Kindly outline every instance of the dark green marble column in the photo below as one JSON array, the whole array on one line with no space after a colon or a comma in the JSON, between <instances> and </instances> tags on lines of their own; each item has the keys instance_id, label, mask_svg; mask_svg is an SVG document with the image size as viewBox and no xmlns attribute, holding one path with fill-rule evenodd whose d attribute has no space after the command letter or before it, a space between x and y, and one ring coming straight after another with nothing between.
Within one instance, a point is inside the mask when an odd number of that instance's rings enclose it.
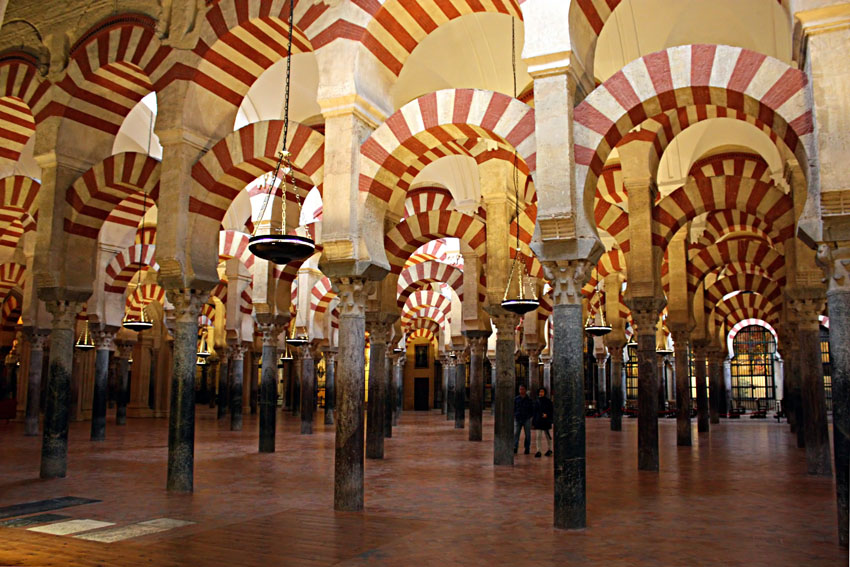
<instances>
[{"instance_id":1,"label":"dark green marble column","mask_svg":"<svg viewBox=\"0 0 850 567\"><path fill-rule=\"evenodd\" d=\"M111 351L114 347L114 331L99 329L92 333L96 349L95 370L90 437L92 441L100 441L105 440L108 386L108 371Z\"/></svg>"},{"instance_id":2,"label":"dark green marble column","mask_svg":"<svg viewBox=\"0 0 850 567\"><path fill-rule=\"evenodd\" d=\"M385 389L386 393L385 398L384 433L385 438L392 438L393 418L394 410L396 402L396 390L393 385L394 363L395 355L390 347L388 347L385 363Z\"/></svg>"},{"instance_id":3,"label":"dark green marble column","mask_svg":"<svg viewBox=\"0 0 850 567\"><path fill-rule=\"evenodd\" d=\"M391 329L391 324L379 321L369 321L370 339L370 354L367 415L366 432L366 458L373 459L384 459L384 424L386 412L386 360L387 342Z\"/></svg>"},{"instance_id":4,"label":"dark green marble column","mask_svg":"<svg viewBox=\"0 0 850 567\"><path fill-rule=\"evenodd\" d=\"M229 402L230 400L231 427L231 431L241 431L243 423L243 392L244 370L244 354L248 348L243 344L235 344L230 347L230 356L232 365Z\"/></svg>"},{"instance_id":5,"label":"dark green marble column","mask_svg":"<svg viewBox=\"0 0 850 567\"><path fill-rule=\"evenodd\" d=\"M655 298L634 298L630 300L633 318L637 326L638 358L638 470L658 472L659 468L658 411L659 390L658 359L656 352L656 328L660 310L663 306L663 301Z\"/></svg>"},{"instance_id":6,"label":"dark green marble column","mask_svg":"<svg viewBox=\"0 0 850 567\"><path fill-rule=\"evenodd\" d=\"M223 419L227 414L229 402L228 404L230 377L230 371L229 354L225 346L219 358L218 380L217 419Z\"/></svg>"},{"instance_id":7,"label":"dark green marble column","mask_svg":"<svg viewBox=\"0 0 850 567\"><path fill-rule=\"evenodd\" d=\"M495 395L494 404L494 464L498 466L512 466L514 462L513 442L514 434L514 424L515 372L516 328L518 324L518 316L501 310L490 313L497 330L496 353L496 382L494 388Z\"/></svg>"},{"instance_id":8,"label":"dark green marble column","mask_svg":"<svg viewBox=\"0 0 850 567\"><path fill-rule=\"evenodd\" d=\"M277 350L279 335L283 329L283 325L270 322L265 322L257 326L262 334L263 349L262 354L262 365L259 398L259 453L275 453L275 438L278 391L277 385L278 379L278 372L277 365L278 361Z\"/></svg>"},{"instance_id":9,"label":"dark green marble column","mask_svg":"<svg viewBox=\"0 0 850 567\"><path fill-rule=\"evenodd\" d=\"M39 419L42 382L44 347L50 333L46 330L30 329L26 335L30 345L27 392L27 402L25 420L25 436L37 436L39 431Z\"/></svg>"},{"instance_id":10,"label":"dark green marble column","mask_svg":"<svg viewBox=\"0 0 850 567\"><path fill-rule=\"evenodd\" d=\"M334 349L325 349L324 353L325 359L325 404L324 425L334 425L334 415L336 398L335 377L335 362L337 351Z\"/></svg>"},{"instance_id":11,"label":"dark green marble column","mask_svg":"<svg viewBox=\"0 0 850 567\"><path fill-rule=\"evenodd\" d=\"M611 368L611 396L610 431L621 431L624 399L623 378L623 349L625 345L624 340L613 342L606 342L609 352Z\"/></svg>"},{"instance_id":12,"label":"dark green marble column","mask_svg":"<svg viewBox=\"0 0 850 567\"><path fill-rule=\"evenodd\" d=\"M710 419L710 424L719 424L720 400L720 391L723 387L723 356L716 347L709 351L708 356L709 401Z\"/></svg>"},{"instance_id":13,"label":"dark green marble column","mask_svg":"<svg viewBox=\"0 0 850 567\"><path fill-rule=\"evenodd\" d=\"M706 359L707 358L706 347L697 344L694 349L694 369L697 398L697 407L698 433L707 433L710 429L709 411L706 380L707 376Z\"/></svg>"},{"instance_id":14,"label":"dark green marble column","mask_svg":"<svg viewBox=\"0 0 850 567\"><path fill-rule=\"evenodd\" d=\"M457 362L455 370L455 429L463 429L465 426L466 387L467 365L467 355L465 351L457 351Z\"/></svg>"},{"instance_id":15,"label":"dark green marble column","mask_svg":"<svg viewBox=\"0 0 850 567\"><path fill-rule=\"evenodd\" d=\"M301 434L313 434L313 419L315 402L314 397L315 365L311 345L308 344L300 348L300 361L301 368L300 379L301 377L300 386L301 397L300 402Z\"/></svg>"},{"instance_id":16,"label":"dark green marble column","mask_svg":"<svg viewBox=\"0 0 850 567\"><path fill-rule=\"evenodd\" d=\"M677 419L677 446L691 446L692 442L691 423L691 394L689 362L689 331L682 329L673 329L675 360Z\"/></svg>"},{"instance_id":17,"label":"dark green marble column","mask_svg":"<svg viewBox=\"0 0 850 567\"><path fill-rule=\"evenodd\" d=\"M188 289L166 291L169 301L174 305L175 319L173 331L173 362L170 401L168 455L167 490L175 492L193 492L195 411L195 380L198 336L198 318L202 305L209 294Z\"/></svg>"},{"instance_id":18,"label":"dark green marble column","mask_svg":"<svg viewBox=\"0 0 850 567\"><path fill-rule=\"evenodd\" d=\"M466 335L470 345L469 400L469 441L482 441L483 435L484 384L484 358L486 354L488 337L491 331L468 331Z\"/></svg>"},{"instance_id":19,"label":"dark green marble column","mask_svg":"<svg viewBox=\"0 0 850 567\"><path fill-rule=\"evenodd\" d=\"M75 334L75 317L82 303L63 301L46 301L46 308L53 316L52 329L50 335L50 344L49 367L45 394L46 398L41 457L40 477L45 479L66 477L70 406L70 390Z\"/></svg>"},{"instance_id":20,"label":"dark green marble column","mask_svg":"<svg viewBox=\"0 0 850 567\"><path fill-rule=\"evenodd\" d=\"M118 386L116 416L116 425L126 425L127 421L127 414L126 410L130 395L130 361L133 351L133 343L122 342L117 344L118 358Z\"/></svg>"}]
</instances>

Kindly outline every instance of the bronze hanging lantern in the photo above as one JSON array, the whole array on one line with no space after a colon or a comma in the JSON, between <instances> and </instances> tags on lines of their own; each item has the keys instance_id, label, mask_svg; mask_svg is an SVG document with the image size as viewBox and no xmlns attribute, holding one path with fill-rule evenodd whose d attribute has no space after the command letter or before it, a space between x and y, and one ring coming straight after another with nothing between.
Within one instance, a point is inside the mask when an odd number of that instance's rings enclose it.
<instances>
[{"instance_id":1,"label":"bronze hanging lantern","mask_svg":"<svg viewBox=\"0 0 850 567\"><path fill-rule=\"evenodd\" d=\"M91 334L90 335L89 322L87 318L84 323L83 329L79 335L76 342L75 347L81 350L92 350L95 346Z\"/></svg>"},{"instance_id":2,"label":"bronze hanging lantern","mask_svg":"<svg viewBox=\"0 0 850 567\"><path fill-rule=\"evenodd\" d=\"M600 310L601 320L599 324L596 323L594 315L590 314L585 324L585 332L595 337L600 337L606 335L612 331L612 327L606 322L605 313L604 294L601 293L597 287L591 300L598 294L600 294L604 301L600 302Z\"/></svg>"},{"instance_id":3,"label":"bronze hanging lantern","mask_svg":"<svg viewBox=\"0 0 850 567\"><path fill-rule=\"evenodd\" d=\"M206 338L207 333L205 329L202 334L199 340L199 344L197 353L197 357L201 359L207 359L211 354L209 350Z\"/></svg>"},{"instance_id":4,"label":"bronze hanging lantern","mask_svg":"<svg viewBox=\"0 0 850 567\"><path fill-rule=\"evenodd\" d=\"M290 3L287 56L286 65L282 148L271 180L267 183L265 199L260 214L261 220L275 189L275 184L282 173L283 220L278 233L256 234L256 229L249 241L248 250L257 257L279 265L308 258L315 253L315 242L310 237L286 234L286 197L292 174L291 153L286 147L288 138L292 40L293 34L294 2ZM292 182L294 193L300 209L302 202L297 189Z\"/></svg>"}]
</instances>

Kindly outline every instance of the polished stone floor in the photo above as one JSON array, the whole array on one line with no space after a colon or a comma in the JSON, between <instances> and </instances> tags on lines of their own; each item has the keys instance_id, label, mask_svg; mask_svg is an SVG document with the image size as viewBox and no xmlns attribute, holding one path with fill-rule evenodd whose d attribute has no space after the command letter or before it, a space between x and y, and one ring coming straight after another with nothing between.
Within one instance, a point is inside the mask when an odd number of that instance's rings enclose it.
<instances>
[{"instance_id":1,"label":"polished stone floor","mask_svg":"<svg viewBox=\"0 0 850 567\"><path fill-rule=\"evenodd\" d=\"M194 495L174 495L166 493L167 420L131 419L121 428L110 417L106 442L89 442L89 422L72 423L67 479L38 481L40 438L23 437L23 424L0 422L0 507L67 496L100 500L44 513L59 516L36 531L26 521L0 528L0 565L218 565L222 566L253 565L596 565L847 565L847 550L837 546L833 479L807 477L803 450L797 450L786 425L768 421L724 421L690 448L676 448L674 420L661 421L661 472L657 474L636 471L636 420L624 420L624 432L610 433L606 419L588 419L588 530L570 533L552 529L552 460L519 454L513 468L492 467L492 418L485 414L485 442L468 443L466 430L457 430L439 414L406 412L386 445L386 460L366 462L366 510L361 513L335 513L332 509L333 434L318 411L314 436L301 436L299 419L279 414L276 454L257 454L257 416L246 416L243 432L230 432L228 419L217 421L212 409L198 407Z\"/></svg>"}]
</instances>

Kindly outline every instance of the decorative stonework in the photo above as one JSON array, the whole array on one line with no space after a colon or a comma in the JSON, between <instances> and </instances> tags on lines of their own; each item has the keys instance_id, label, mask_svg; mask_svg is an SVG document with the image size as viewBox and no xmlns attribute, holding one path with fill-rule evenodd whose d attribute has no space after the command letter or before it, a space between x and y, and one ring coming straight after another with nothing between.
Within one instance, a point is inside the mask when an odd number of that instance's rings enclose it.
<instances>
[{"instance_id":1,"label":"decorative stonework","mask_svg":"<svg viewBox=\"0 0 850 567\"><path fill-rule=\"evenodd\" d=\"M228 349L230 357L235 361L240 361L244 360L244 355L248 348L247 344L235 344L229 346Z\"/></svg>"},{"instance_id":2,"label":"decorative stonework","mask_svg":"<svg viewBox=\"0 0 850 567\"><path fill-rule=\"evenodd\" d=\"M392 330L392 325L391 323L376 321L369 321L367 327L370 334L370 343L375 344L386 344L389 340Z\"/></svg>"},{"instance_id":3,"label":"decorative stonework","mask_svg":"<svg viewBox=\"0 0 850 567\"><path fill-rule=\"evenodd\" d=\"M366 279L361 277L342 277L333 279L334 287L338 292L340 317L365 317L366 302L368 291L366 288Z\"/></svg>"},{"instance_id":4,"label":"decorative stonework","mask_svg":"<svg viewBox=\"0 0 850 567\"><path fill-rule=\"evenodd\" d=\"M277 347L279 336L285 327L272 323L270 324L258 324L258 329L262 337L262 343L264 347L268 346Z\"/></svg>"},{"instance_id":5,"label":"decorative stonework","mask_svg":"<svg viewBox=\"0 0 850 567\"><path fill-rule=\"evenodd\" d=\"M830 244L821 244L818 248L816 257L816 261L821 267L826 275L827 289L828 293L837 292L850 292L850 246L840 247L836 247Z\"/></svg>"},{"instance_id":6,"label":"decorative stonework","mask_svg":"<svg viewBox=\"0 0 850 567\"><path fill-rule=\"evenodd\" d=\"M50 334L48 330L34 329L29 329L24 335L27 341L29 342L31 351L37 350L39 351L43 351L49 338Z\"/></svg>"},{"instance_id":7,"label":"decorative stonework","mask_svg":"<svg viewBox=\"0 0 850 567\"><path fill-rule=\"evenodd\" d=\"M627 302L632 312L632 318L637 327L638 333L655 333L660 314L666 301L662 298L650 297L627 298Z\"/></svg>"},{"instance_id":8,"label":"decorative stonework","mask_svg":"<svg viewBox=\"0 0 850 567\"><path fill-rule=\"evenodd\" d=\"M590 280L593 264L586 260L570 260L568 261L557 261L543 262L543 269L553 288L553 297L555 305L564 304L580 305L582 300L581 289Z\"/></svg>"},{"instance_id":9,"label":"decorative stonework","mask_svg":"<svg viewBox=\"0 0 850 567\"><path fill-rule=\"evenodd\" d=\"M498 315L491 315L493 323L497 330L497 340L512 340L515 338L516 330L519 320L517 315L509 313Z\"/></svg>"},{"instance_id":10,"label":"decorative stonework","mask_svg":"<svg viewBox=\"0 0 850 567\"><path fill-rule=\"evenodd\" d=\"M468 337L470 353L473 356L477 356L481 357L485 355L487 350L488 338L486 337Z\"/></svg>"},{"instance_id":11,"label":"decorative stonework","mask_svg":"<svg viewBox=\"0 0 850 567\"><path fill-rule=\"evenodd\" d=\"M97 350L113 350L114 346L115 332L99 329L91 331L91 333L93 342Z\"/></svg>"},{"instance_id":12,"label":"decorative stonework","mask_svg":"<svg viewBox=\"0 0 850 567\"><path fill-rule=\"evenodd\" d=\"M206 298L210 294L191 289L186 288L180 289L165 290L169 302L174 306L174 319L176 323L189 323L196 322Z\"/></svg>"},{"instance_id":13,"label":"decorative stonework","mask_svg":"<svg viewBox=\"0 0 850 567\"><path fill-rule=\"evenodd\" d=\"M75 327L76 316L82 308L82 303L70 301L47 301L45 304L46 310L53 315L53 319L52 326L53 330L73 330Z\"/></svg>"},{"instance_id":14,"label":"decorative stonework","mask_svg":"<svg viewBox=\"0 0 850 567\"><path fill-rule=\"evenodd\" d=\"M788 306L796 315L797 320L796 327L801 330L818 330L819 326L819 321L818 317L824 310L826 301L826 297L816 296L810 296L806 297L797 297L788 299Z\"/></svg>"}]
</instances>

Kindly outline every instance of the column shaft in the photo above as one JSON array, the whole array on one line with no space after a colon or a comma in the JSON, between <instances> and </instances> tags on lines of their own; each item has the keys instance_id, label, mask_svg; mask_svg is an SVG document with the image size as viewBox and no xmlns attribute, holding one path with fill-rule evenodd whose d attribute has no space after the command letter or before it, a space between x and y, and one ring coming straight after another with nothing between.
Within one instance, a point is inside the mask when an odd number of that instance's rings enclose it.
<instances>
[{"instance_id":1,"label":"column shaft","mask_svg":"<svg viewBox=\"0 0 850 567\"><path fill-rule=\"evenodd\" d=\"M694 369L697 397L697 405L698 433L704 433L709 432L710 426L708 402L706 387L706 355L704 349L698 347L695 351Z\"/></svg>"},{"instance_id":2,"label":"column shaft","mask_svg":"<svg viewBox=\"0 0 850 567\"><path fill-rule=\"evenodd\" d=\"M116 417L116 425L126 425L127 419L127 405L129 401L130 393L130 371L129 358L132 352L131 344L120 347L121 351L118 363L118 387ZM194 390L194 379L192 386Z\"/></svg>"},{"instance_id":3,"label":"column shaft","mask_svg":"<svg viewBox=\"0 0 850 567\"><path fill-rule=\"evenodd\" d=\"M624 397L623 384L623 345L619 343L613 343L609 345L609 350L611 362L611 392L610 431L622 431L622 421Z\"/></svg>"},{"instance_id":4,"label":"column shaft","mask_svg":"<svg viewBox=\"0 0 850 567\"><path fill-rule=\"evenodd\" d=\"M691 394L689 364L688 336L686 332L677 332L674 337L676 384L677 424L677 446L688 446L692 445L691 420Z\"/></svg>"},{"instance_id":5,"label":"column shaft","mask_svg":"<svg viewBox=\"0 0 850 567\"><path fill-rule=\"evenodd\" d=\"M218 381L217 418L222 419L227 415L228 407L228 398L230 379L230 366L228 356L225 352L220 360L218 372Z\"/></svg>"},{"instance_id":6,"label":"column shaft","mask_svg":"<svg viewBox=\"0 0 850 567\"><path fill-rule=\"evenodd\" d=\"M386 361L387 339L390 330L388 325L384 323L370 323L370 357L367 416L366 441L366 457L370 459L382 459L384 455L384 425L386 410Z\"/></svg>"},{"instance_id":7,"label":"column shaft","mask_svg":"<svg viewBox=\"0 0 850 567\"><path fill-rule=\"evenodd\" d=\"M638 351L638 469L648 471L659 471L658 421L658 387L659 383L655 325L657 314L653 309L648 312L640 313L640 320L636 315Z\"/></svg>"},{"instance_id":8,"label":"column shaft","mask_svg":"<svg viewBox=\"0 0 850 567\"><path fill-rule=\"evenodd\" d=\"M396 402L396 390L393 384L394 365L393 363L395 355L388 352L385 362L385 386L386 390L385 401L384 430L384 438L392 438L393 417Z\"/></svg>"},{"instance_id":9,"label":"column shaft","mask_svg":"<svg viewBox=\"0 0 850 567\"><path fill-rule=\"evenodd\" d=\"M515 363L515 335L517 322L515 314L493 316L497 329L496 354L496 380L494 386L494 464L498 466L513 465L514 456L513 449L514 425L514 406L516 374Z\"/></svg>"},{"instance_id":10,"label":"column shaft","mask_svg":"<svg viewBox=\"0 0 850 567\"><path fill-rule=\"evenodd\" d=\"M245 347L241 345L237 345L232 348L232 379L230 385L230 395L231 431L241 431L243 423L243 391L244 369L244 357Z\"/></svg>"},{"instance_id":11,"label":"column shaft","mask_svg":"<svg viewBox=\"0 0 850 567\"><path fill-rule=\"evenodd\" d=\"M264 324L259 327L263 336L262 365L259 393L259 453L275 453L276 415L278 394L277 385L277 340L282 327L272 324Z\"/></svg>"},{"instance_id":12,"label":"column shaft","mask_svg":"<svg viewBox=\"0 0 850 567\"><path fill-rule=\"evenodd\" d=\"M720 395L720 391L723 386L722 359L718 353L712 352L708 358L709 386L709 394L710 424L719 424Z\"/></svg>"},{"instance_id":13,"label":"column shaft","mask_svg":"<svg viewBox=\"0 0 850 567\"><path fill-rule=\"evenodd\" d=\"M802 392L803 426L808 474L826 476L832 475L826 405L820 346L819 329L815 313L813 321L800 322L798 337L800 347Z\"/></svg>"},{"instance_id":14,"label":"column shaft","mask_svg":"<svg viewBox=\"0 0 850 567\"><path fill-rule=\"evenodd\" d=\"M34 331L30 336L30 352L28 373L27 396L27 401L25 421L25 435L30 436L38 436L41 392L41 386L43 367L44 343L47 337L46 333Z\"/></svg>"},{"instance_id":15,"label":"column shaft","mask_svg":"<svg viewBox=\"0 0 850 567\"><path fill-rule=\"evenodd\" d=\"M336 398L335 377L335 357L336 353L331 351L325 351L325 404L324 425L334 425L334 411Z\"/></svg>"},{"instance_id":16,"label":"column shaft","mask_svg":"<svg viewBox=\"0 0 850 567\"><path fill-rule=\"evenodd\" d=\"M848 546L848 495L850 491L850 291L841 288L826 292L830 318L829 341L832 384L834 456L839 538L842 545Z\"/></svg>"},{"instance_id":17,"label":"column shaft","mask_svg":"<svg viewBox=\"0 0 850 567\"><path fill-rule=\"evenodd\" d=\"M463 429L465 425L466 387L466 369L465 354L461 352L458 355L458 363L455 370L455 413L455 429Z\"/></svg>"},{"instance_id":18,"label":"column shaft","mask_svg":"<svg viewBox=\"0 0 850 567\"><path fill-rule=\"evenodd\" d=\"M406 357L404 353L402 353L397 355L394 361L393 370L394 389L396 393L395 400L395 406L393 416L393 426L397 426L403 410L404 389L403 376L404 364Z\"/></svg>"},{"instance_id":19,"label":"column shaft","mask_svg":"<svg viewBox=\"0 0 850 567\"><path fill-rule=\"evenodd\" d=\"M484 357L487 346L487 337L469 337L470 344L469 411L469 441L482 441L483 437L484 382Z\"/></svg>"},{"instance_id":20,"label":"column shaft","mask_svg":"<svg viewBox=\"0 0 850 567\"><path fill-rule=\"evenodd\" d=\"M301 434L313 434L313 419L315 403L314 395L315 373L315 365L310 345L306 345L301 348L301 355L300 359L301 369L301 382L300 386L301 394L300 404L301 424Z\"/></svg>"},{"instance_id":21,"label":"column shaft","mask_svg":"<svg viewBox=\"0 0 850 567\"><path fill-rule=\"evenodd\" d=\"M92 404L91 430L90 437L92 441L101 441L105 439L106 424L107 402L108 370L110 354L111 338L108 342L99 338L100 344L96 350L95 371L94 388Z\"/></svg>"}]
</instances>

